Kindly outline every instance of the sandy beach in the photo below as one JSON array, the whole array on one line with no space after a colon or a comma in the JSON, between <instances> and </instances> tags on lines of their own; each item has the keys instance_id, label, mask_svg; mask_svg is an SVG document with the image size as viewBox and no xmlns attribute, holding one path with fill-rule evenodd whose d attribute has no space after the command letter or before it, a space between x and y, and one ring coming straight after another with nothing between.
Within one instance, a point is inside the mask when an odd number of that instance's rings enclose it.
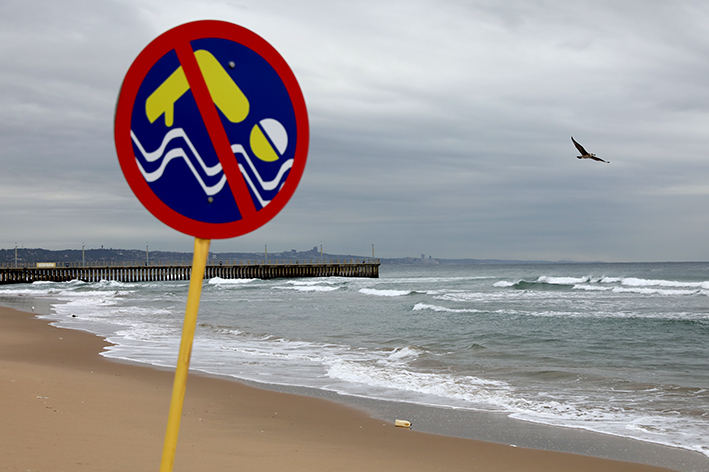
<instances>
[{"instance_id":1,"label":"sandy beach","mask_svg":"<svg viewBox=\"0 0 709 472\"><path fill-rule=\"evenodd\" d=\"M670 470L657 467L422 433L394 426L394 419L374 419L362 412L327 400L257 389L232 381L192 373L189 378L174 470L345 471L377 470L400 471L565 471L644 472ZM57 328L27 313L0 306L0 470L19 471L158 471L173 379L173 372L107 360L99 355L107 342L89 333Z\"/></svg>"}]
</instances>

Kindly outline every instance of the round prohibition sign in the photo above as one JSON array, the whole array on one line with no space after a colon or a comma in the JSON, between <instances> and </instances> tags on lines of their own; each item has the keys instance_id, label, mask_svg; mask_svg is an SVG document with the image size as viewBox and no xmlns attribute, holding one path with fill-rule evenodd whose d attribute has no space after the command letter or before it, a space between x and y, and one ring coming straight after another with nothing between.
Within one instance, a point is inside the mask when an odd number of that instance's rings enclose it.
<instances>
[{"instance_id":1,"label":"round prohibition sign","mask_svg":"<svg viewBox=\"0 0 709 472\"><path fill-rule=\"evenodd\" d=\"M183 24L164 33L151 42L137 57L126 74L117 103L114 128L115 143L120 165L130 187L141 202L155 217L176 230L203 239L222 239L246 234L269 222L287 203L298 185L306 163L309 140L309 127L305 101L294 74L279 53L261 37L242 27L227 22L208 20Z\"/></svg>"}]
</instances>

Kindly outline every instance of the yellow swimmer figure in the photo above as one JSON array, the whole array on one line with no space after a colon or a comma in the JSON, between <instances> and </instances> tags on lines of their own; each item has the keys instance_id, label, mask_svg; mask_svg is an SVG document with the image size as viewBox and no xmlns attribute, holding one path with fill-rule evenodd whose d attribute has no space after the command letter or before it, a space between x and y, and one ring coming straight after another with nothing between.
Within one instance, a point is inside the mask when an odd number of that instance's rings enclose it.
<instances>
[{"instance_id":1,"label":"yellow swimmer figure","mask_svg":"<svg viewBox=\"0 0 709 472\"><path fill-rule=\"evenodd\" d=\"M214 56L206 50L199 50L194 53L200 69L214 103L229 121L236 123L243 121L248 115L250 106L247 98ZM176 101L188 91L190 87L181 65L146 99L146 116L152 124L164 114L166 127L171 127L174 122L174 106Z\"/></svg>"}]
</instances>

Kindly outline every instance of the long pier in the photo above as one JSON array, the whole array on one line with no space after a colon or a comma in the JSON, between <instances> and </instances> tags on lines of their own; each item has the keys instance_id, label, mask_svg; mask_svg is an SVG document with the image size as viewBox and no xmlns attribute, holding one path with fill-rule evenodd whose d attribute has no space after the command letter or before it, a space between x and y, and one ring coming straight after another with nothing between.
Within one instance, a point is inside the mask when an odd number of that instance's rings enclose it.
<instances>
[{"instance_id":1,"label":"long pier","mask_svg":"<svg viewBox=\"0 0 709 472\"><path fill-rule=\"evenodd\" d=\"M40 281L63 282L74 280L89 282L109 281L130 282L189 280L191 275L191 265L184 263L119 263L67 264L62 267L56 263L32 263L17 267L11 264L0 265L0 284L30 283ZM211 262L206 266L205 279L219 277L225 279L246 279L253 278L262 279L316 277L356 277L379 278L379 259L361 259L295 261L291 260L273 261L243 261Z\"/></svg>"}]
</instances>

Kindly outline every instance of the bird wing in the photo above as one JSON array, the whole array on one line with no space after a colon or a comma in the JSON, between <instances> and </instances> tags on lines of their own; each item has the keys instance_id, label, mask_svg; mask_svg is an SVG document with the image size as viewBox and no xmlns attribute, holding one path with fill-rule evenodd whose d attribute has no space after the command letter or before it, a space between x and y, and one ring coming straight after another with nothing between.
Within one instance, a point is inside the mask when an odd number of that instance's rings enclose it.
<instances>
[{"instance_id":1,"label":"bird wing","mask_svg":"<svg viewBox=\"0 0 709 472\"><path fill-rule=\"evenodd\" d=\"M582 145L575 141L573 137L571 137L572 141L579 152L583 155L588 155L589 153L584 149Z\"/></svg>"}]
</instances>

